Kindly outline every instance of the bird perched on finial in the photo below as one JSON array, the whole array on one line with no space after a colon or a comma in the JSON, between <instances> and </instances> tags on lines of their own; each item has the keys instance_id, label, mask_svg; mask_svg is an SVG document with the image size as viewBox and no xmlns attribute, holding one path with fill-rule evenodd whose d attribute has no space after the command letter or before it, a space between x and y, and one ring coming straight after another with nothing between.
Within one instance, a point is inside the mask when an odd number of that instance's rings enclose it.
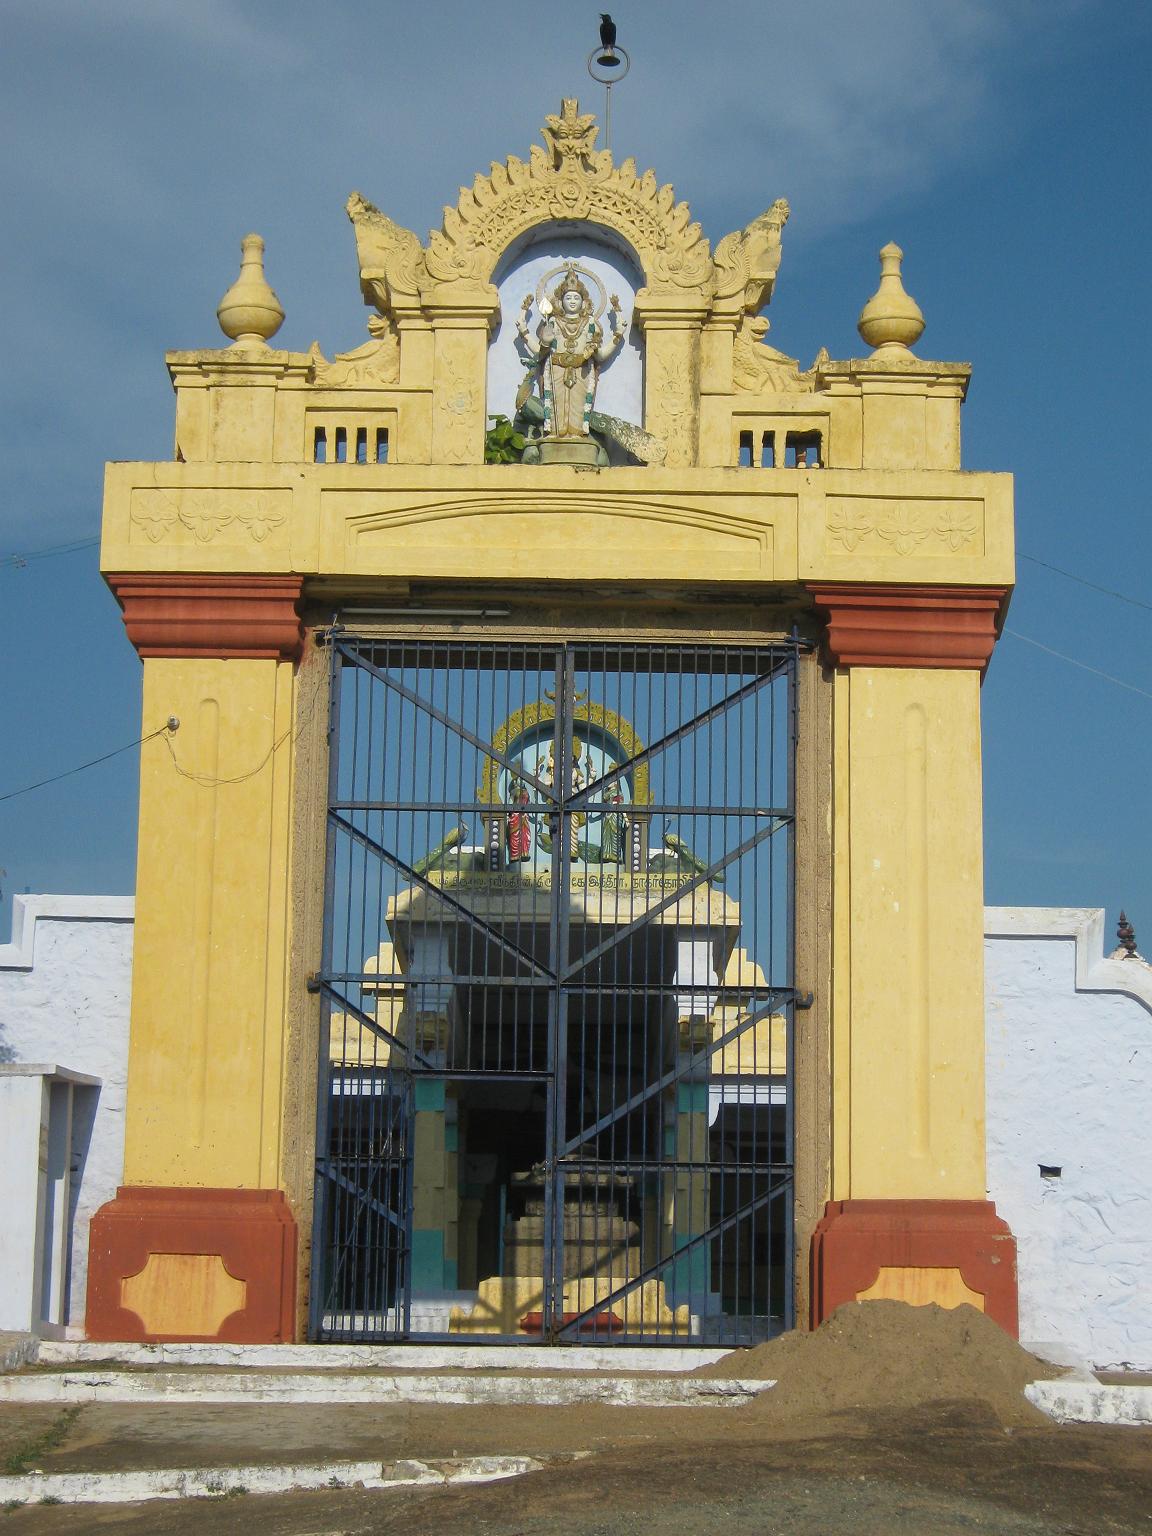
<instances>
[{"instance_id":1,"label":"bird perched on finial","mask_svg":"<svg viewBox=\"0 0 1152 1536\"><path fill-rule=\"evenodd\" d=\"M617 36L617 28L609 13L600 13L601 18L599 32L602 48L611 49L615 47Z\"/></svg>"}]
</instances>

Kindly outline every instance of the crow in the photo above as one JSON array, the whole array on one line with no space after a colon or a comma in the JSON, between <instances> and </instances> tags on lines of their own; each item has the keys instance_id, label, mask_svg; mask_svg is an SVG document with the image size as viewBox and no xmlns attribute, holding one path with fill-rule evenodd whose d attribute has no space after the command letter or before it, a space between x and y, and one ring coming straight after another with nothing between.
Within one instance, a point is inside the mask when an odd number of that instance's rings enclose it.
<instances>
[{"instance_id":1,"label":"crow","mask_svg":"<svg viewBox=\"0 0 1152 1536\"><path fill-rule=\"evenodd\" d=\"M610 50L615 46L617 35L617 28L610 15L606 13L601 13L601 19L599 33L602 47Z\"/></svg>"}]
</instances>

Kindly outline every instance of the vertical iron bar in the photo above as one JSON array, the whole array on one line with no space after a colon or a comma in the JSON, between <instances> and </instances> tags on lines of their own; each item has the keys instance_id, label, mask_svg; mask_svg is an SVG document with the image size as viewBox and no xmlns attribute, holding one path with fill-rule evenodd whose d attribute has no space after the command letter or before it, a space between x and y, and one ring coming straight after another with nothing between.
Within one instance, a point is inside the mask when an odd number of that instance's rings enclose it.
<instances>
[{"instance_id":1,"label":"vertical iron bar","mask_svg":"<svg viewBox=\"0 0 1152 1536\"><path fill-rule=\"evenodd\" d=\"M563 1254L559 1252L556 1198L560 1175L557 1166L557 1153L564 1140L558 1129L561 1103L564 1097L566 1064L560 1053L560 1017L564 992L563 981L566 964L566 929L560 918L566 888L563 777L564 704L567 696L566 649L562 646L554 653L553 792L556 813L549 817L551 842L551 884L549 908L549 967L555 979L548 992L548 1079L546 1101L546 1125L544 1199L544 1245L542 1317L544 1339L554 1337L561 1309L557 1304L557 1259L559 1255L562 1294Z\"/></svg>"},{"instance_id":2,"label":"vertical iron bar","mask_svg":"<svg viewBox=\"0 0 1152 1536\"><path fill-rule=\"evenodd\" d=\"M796 821L796 760L799 727L798 708L798 657L794 638L787 673L788 735L786 751L786 804L791 819L787 831L786 857L787 863L786 895L787 909L787 986L795 990L796 924ZM789 1329L795 1326L796 1255L795 1222L795 1057L797 1017L794 998L787 1011L786 1026L785 1148L790 1171L784 1201L785 1240L785 1275L784 1328Z\"/></svg>"},{"instance_id":3,"label":"vertical iron bar","mask_svg":"<svg viewBox=\"0 0 1152 1536\"><path fill-rule=\"evenodd\" d=\"M309 1311L311 1337L318 1340L323 1333L324 1299L323 1269L329 1246L326 1237L328 1210L327 1168L330 1154L332 1081L330 1055L331 1001L324 995L320 1007L317 1131L316 1135L314 1201L314 1233L310 1269ZM338 644L333 636L329 660L328 785L329 804L338 793L340 684L342 658ZM326 828L325 874L321 968L322 972L331 968L337 832L329 819Z\"/></svg>"}]
</instances>

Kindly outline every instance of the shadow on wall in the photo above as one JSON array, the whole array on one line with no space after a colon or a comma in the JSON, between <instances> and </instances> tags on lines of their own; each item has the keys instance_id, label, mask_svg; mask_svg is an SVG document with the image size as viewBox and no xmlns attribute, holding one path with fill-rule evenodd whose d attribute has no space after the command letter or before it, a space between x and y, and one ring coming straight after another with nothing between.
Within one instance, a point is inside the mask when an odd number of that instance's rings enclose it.
<instances>
[{"instance_id":1,"label":"shadow on wall","mask_svg":"<svg viewBox=\"0 0 1152 1536\"><path fill-rule=\"evenodd\" d=\"M12 942L0 946L0 1182L7 1220L0 1228L0 1328L56 1330L83 1322L86 1299L88 1224L95 1209L113 1197L122 1177L131 967L133 903L132 898L76 896L17 896L13 901ZM41 1170L41 1146L47 1166Z\"/></svg>"}]
</instances>

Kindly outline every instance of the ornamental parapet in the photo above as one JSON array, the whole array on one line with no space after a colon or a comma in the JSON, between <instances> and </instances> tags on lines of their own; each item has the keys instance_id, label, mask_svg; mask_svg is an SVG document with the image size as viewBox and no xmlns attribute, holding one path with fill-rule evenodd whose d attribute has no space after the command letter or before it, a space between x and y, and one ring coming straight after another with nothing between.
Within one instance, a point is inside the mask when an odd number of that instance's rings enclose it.
<instances>
[{"instance_id":1,"label":"ornamental parapet","mask_svg":"<svg viewBox=\"0 0 1152 1536\"><path fill-rule=\"evenodd\" d=\"M545 573L565 580L625 585L638 582L743 587L830 582L1007 586L1013 581L1012 480L1008 474L959 472L635 467L593 471L557 466L432 466L377 464L118 463L107 466L102 567L106 573L155 572L298 573L303 576L532 582Z\"/></svg>"}]
</instances>

